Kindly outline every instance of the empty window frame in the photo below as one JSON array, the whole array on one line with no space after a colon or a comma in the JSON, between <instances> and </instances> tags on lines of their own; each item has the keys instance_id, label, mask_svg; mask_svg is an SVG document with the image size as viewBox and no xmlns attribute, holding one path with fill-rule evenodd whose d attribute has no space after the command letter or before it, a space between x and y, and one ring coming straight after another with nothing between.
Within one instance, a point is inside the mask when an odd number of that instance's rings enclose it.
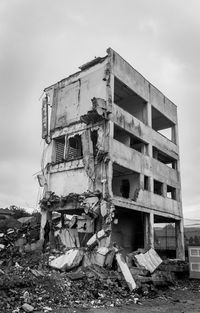
<instances>
[{"instance_id":1,"label":"empty window frame","mask_svg":"<svg viewBox=\"0 0 200 313\"><path fill-rule=\"evenodd\" d=\"M145 175L144 176L144 190L148 190L146 191L150 190L149 183L150 185L149 178L149 177Z\"/></svg>"},{"instance_id":2,"label":"empty window frame","mask_svg":"<svg viewBox=\"0 0 200 313\"><path fill-rule=\"evenodd\" d=\"M64 156L65 142L65 138L63 135L62 137L56 138L54 139L55 149L55 163L60 163L64 161Z\"/></svg>"},{"instance_id":3,"label":"empty window frame","mask_svg":"<svg viewBox=\"0 0 200 313\"><path fill-rule=\"evenodd\" d=\"M158 195L162 195L163 197L163 183L156 180L154 180L154 193Z\"/></svg>"},{"instance_id":4,"label":"empty window frame","mask_svg":"<svg viewBox=\"0 0 200 313\"><path fill-rule=\"evenodd\" d=\"M145 124L147 124L147 103L144 99L139 96L132 90L121 81L115 77L114 80L114 103L129 113L134 116Z\"/></svg>"},{"instance_id":5,"label":"empty window frame","mask_svg":"<svg viewBox=\"0 0 200 313\"><path fill-rule=\"evenodd\" d=\"M175 124L166 117L160 112L152 106L152 128L156 131L160 133L162 135L175 143L175 139L173 135L173 129L175 125Z\"/></svg>"},{"instance_id":6,"label":"empty window frame","mask_svg":"<svg viewBox=\"0 0 200 313\"><path fill-rule=\"evenodd\" d=\"M176 160L170 156L161 151L155 147L151 148L153 149L153 158L163 163L169 167L175 169L177 169L177 160Z\"/></svg>"},{"instance_id":7,"label":"empty window frame","mask_svg":"<svg viewBox=\"0 0 200 313\"><path fill-rule=\"evenodd\" d=\"M140 174L127 168L121 166L114 162L113 167L113 171L112 188L113 194L116 196L120 196L120 197L133 199L135 201L137 200L139 189L140 191Z\"/></svg>"},{"instance_id":8,"label":"empty window frame","mask_svg":"<svg viewBox=\"0 0 200 313\"><path fill-rule=\"evenodd\" d=\"M116 125L114 125L114 139L137 151L143 153L143 154L147 154L148 149L148 145L137 137L131 134L122 128Z\"/></svg>"},{"instance_id":9,"label":"empty window frame","mask_svg":"<svg viewBox=\"0 0 200 313\"><path fill-rule=\"evenodd\" d=\"M97 130L93 130L95 131L91 131L91 138L93 146L93 152L94 158L97 154L98 150L97 148L98 134Z\"/></svg>"},{"instance_id":10,"label":"empty window frame","mask_svg":"<svg viewBox=\"0 0 200 313\"><path fill-rule=\"evenodd\" d=\"M171 199L176 200L176 188L175 188L171 186L167 185L167 197Z\"/></svg>"},{"instance_id":11,"label":"empty window frame","mask_svg":"<svg viewBox=\"0 0 200 313\"><path fill-rule=\"evenodd\" d=\"M82 150L82 146L81 137L80 135L76 135L73 137L68 138L67 142L66 153L66 161L71 161L73 160L82 158L83 155Z\"/></svg>"}]
</instances>

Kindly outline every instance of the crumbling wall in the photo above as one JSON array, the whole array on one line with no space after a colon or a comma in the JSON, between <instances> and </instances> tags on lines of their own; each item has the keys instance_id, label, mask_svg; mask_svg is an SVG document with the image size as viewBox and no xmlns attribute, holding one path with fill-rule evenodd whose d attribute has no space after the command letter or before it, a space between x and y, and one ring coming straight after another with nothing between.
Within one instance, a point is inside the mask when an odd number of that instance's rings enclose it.
<instances>
[{"instance_id":1,"label":"crumbling wall","mask_svg":"<svg viewBox=\"0 0 200 313\"><path fill-rule=\"evenodd\" d=\"M104 79L104 68L105 64L103 62L100 69L97 68L94 70L88 73L77 75L70 79L63 80L52 87L54 89L54 93L52 109L51 120L51 127L50 125L51 132L56 129L62 127L68 126L72 123L79 121L81 115L85 114L92 109L92 105L91 100L94 97L101 97L106 98L106 85Z\"/></svg>"}]
</instances>

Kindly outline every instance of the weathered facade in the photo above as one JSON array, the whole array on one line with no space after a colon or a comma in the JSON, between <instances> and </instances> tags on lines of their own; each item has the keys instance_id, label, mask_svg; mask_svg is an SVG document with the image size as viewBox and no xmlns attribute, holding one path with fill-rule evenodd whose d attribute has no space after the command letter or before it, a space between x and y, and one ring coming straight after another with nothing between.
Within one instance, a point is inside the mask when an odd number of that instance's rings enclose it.
<instances>
[{"instance_id":1,"label":"weathered facade","mask_svg":"<svg viewBox=\"0 0 200 313\"><path fill-rule=\"evenodd\" d=\"M71 215L71 229L76 229L79 237L76 246L84 245L84 234L88 239L95 233L102 229L111 235L106 238L108 246L111 240L128 253L138 248L154 247L154 223L175 222L176 234L177 258L184 258L183 224L182 213L177 114L177 107L112 49L108 49L105 57L95 59L80 67L80 71L45 89L45 96L43 100L43 137L45 144L42 162L42 172L39 178L41 184L44 188L44 196L41 202L42 220L41 237L43 237L45 224L47 219L51 220L53 211L60 212L63 226L66 214Z\"/></svg>"}]
</instances>

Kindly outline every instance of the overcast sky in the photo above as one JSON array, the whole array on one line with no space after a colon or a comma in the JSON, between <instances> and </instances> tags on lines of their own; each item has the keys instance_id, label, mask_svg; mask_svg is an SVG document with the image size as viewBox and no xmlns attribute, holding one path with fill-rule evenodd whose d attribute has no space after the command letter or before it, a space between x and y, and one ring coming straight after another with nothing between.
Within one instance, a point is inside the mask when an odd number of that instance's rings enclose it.
<instances>
[{"instance_id":1,"label":"overcast sky","mask_svg":"<svg viewBox=\"0 0 200 313\"><path fill-rule=\"evenodd\" d=\"M178 106L179 134L181 157L183 209L185 217L200 218L200 137L199 133L200 107L199 101L200 97L200 1L166 0L168 1L154 0L82 0L77 1L59 0L0 0L0 92L1 96L0 111L0 206L5 207L14 204L24 207L37 207L39 187L34 174L40 170L40 163L42 147L41 132L41 100L39 100L44 88L76 71L78 67L96 56L105 56L107 47L111 47L116 51L136 69Z\"/></svg>"}]
</instances>

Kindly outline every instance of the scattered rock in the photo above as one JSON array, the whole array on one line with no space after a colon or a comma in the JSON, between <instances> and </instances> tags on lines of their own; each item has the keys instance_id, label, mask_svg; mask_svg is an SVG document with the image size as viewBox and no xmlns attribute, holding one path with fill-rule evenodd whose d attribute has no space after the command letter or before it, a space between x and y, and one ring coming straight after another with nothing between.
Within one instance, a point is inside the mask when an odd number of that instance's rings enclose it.
<instances>
[{"instance_id":1,"label":"scattered rock","mask_svg":"<svg viewBox=\"0 0 200 313\"><path fill-rule=\"evenodd\" d=\"M22 309L26 312L31 312L35 309L34 308L33 306L28 304L29 303L25 303L22 305Z\"/></svg>"}]
</instances>

